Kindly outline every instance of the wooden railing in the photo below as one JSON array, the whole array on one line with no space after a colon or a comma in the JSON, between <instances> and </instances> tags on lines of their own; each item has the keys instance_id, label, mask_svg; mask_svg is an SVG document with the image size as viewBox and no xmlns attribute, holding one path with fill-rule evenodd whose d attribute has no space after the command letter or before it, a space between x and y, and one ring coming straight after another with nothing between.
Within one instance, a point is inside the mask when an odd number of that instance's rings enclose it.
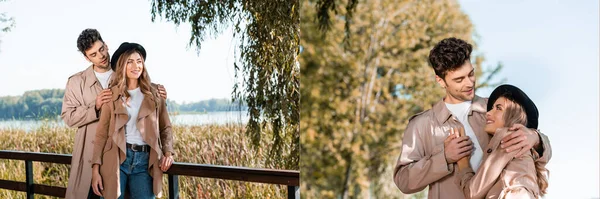
<instances>
[{"instance_id":1,"label":"wooden railing","mask_svg":"<svg viewBox=\"0 0 600 199\"><path fill-rule=\"evenodd\" d=\"M178 176L202 177L250 182L271 184L286 185L288 190L287 198L299 199L299 171L261 169L241 167L221 166L202 164L180 163L174 163L169 170L164 173L168 174L169 198L174 199L179 198ZM66 188L46 185L35 184L33 180L33 171L32 162L43 162L65 164L71 164L71 155L63 154L28 152L0 150L0 159L25 160L26 179L25 182L12 181L6 180L0 180L0 189L5 189L26 192L28 199L33 199L34 194L39 194L65 198Z\"/></svg>"}]
</instances>

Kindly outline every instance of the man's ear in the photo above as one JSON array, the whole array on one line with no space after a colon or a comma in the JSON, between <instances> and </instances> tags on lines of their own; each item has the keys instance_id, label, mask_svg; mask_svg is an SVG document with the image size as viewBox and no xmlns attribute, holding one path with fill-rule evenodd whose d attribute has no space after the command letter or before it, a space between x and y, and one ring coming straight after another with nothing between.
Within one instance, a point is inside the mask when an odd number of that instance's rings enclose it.
<instances>
[{"instance_id":1,"label":"man's ear","mask_svg":"<svg viewBox=\"0 0 600 199\"><path fill-rule=\"evenodd\" d=\"M436 80L439 85L445 89L447 87L446 83L443 78L442 78L437 75L435 76L436 78Z\"/></svg>"},{"instance_id":2,"label":"man's ear","mask_svg":"<svg viewBox=\"0 0 600 199\"><path fill-rule=\"evenodd\" d=\"M92 62L88 57L87 55L84 55L85 59L89 62Z\"/></svg>"}]
</instances>

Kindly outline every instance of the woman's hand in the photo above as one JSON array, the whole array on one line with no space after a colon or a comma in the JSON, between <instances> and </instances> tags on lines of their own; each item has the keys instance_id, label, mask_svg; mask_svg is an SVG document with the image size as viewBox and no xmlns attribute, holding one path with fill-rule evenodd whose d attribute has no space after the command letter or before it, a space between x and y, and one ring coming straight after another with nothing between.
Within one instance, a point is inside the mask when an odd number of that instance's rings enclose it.
<instances>
[{"instance_id":1,"label":"woman's hand","mask_svg":"<svg viewBox=\"0 0 600 199\"><path fill-rule=\"evenodd\" d=\"M459 170L465 169L469 167L470 167L469 161L471 156L470 153L464 157L460 158L457 162L457 166ZM456 138L462 137L466 137L464 128L462 127L458 127L460 128L452 128L451 130L451 134L450 136L454 135L458 137Z\"/></svg>"},{"instance_id":2,"label":"woman's hand","mask_svg":"<svg viewBox=\"0 0 600 199\"><path fill-rule=\"evenodd\" d=\"M161 162L159 168L164 172L166 172L171 166L174 161L171 153L166 153L161 160Z\"/></svg>"},{"instance_id":3,"label":"woman's hand","mask_svg":"<svg viewBox=\"0 0 600 199\"><path fill-rule=\"evenodd\" d=\"M103 196L102 195L101 191L103 190L102 178L99 172L99 166L98 164L94 164L93 166L92 177L92 188L94 193L99 196Z\"/></svg>"},{"instance_id":4,"label":"woman's hand","mask_svg":"<svg viewBox=\"0 0 600 199\"><path fill-rule=\"evenodd\" d=\"M465 169L469 167L470 167L469 160L470 162L470 157L471 157L469 154L468 156L461 158L458 162L457 160L457 165L459 169L460 170Z\"/></svg>"}]
</instances>

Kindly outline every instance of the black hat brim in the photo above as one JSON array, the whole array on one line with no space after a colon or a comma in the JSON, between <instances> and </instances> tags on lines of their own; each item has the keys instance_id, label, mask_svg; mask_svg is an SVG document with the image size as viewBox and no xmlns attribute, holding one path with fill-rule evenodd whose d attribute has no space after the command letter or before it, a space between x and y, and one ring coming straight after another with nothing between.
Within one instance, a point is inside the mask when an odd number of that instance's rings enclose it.
<instances>
[{"instance_id":1,"label":"black hat brim","mask_svg":"<svg viewBox=\"0 0 600 199\"><path fill-rule=\"evenodd\" d=\"M139 44L135 43L123 42L113 54L111 60L111 67L113 71L116 71L116 67L118 60L122 54L130 50L134 49L141 53L141 55L145 61L146 59L146 52L143 46Z\"/></svg>"}]
</instances>

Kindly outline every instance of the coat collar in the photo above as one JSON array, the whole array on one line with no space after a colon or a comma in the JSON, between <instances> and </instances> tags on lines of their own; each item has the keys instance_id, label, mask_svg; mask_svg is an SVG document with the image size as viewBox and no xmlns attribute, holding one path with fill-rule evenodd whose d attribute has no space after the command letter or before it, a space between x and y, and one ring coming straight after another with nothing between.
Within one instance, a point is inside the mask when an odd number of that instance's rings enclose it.
<instances>
[{"instance_id":1,"label":"coat collar","mask_svg":"<svg viewBox=\"0 0 600 199\"><path fill-rule=\"evenodd\" d=\"M93 65L91 65L84 71L85 81L84 86L85 84L85 88L89 88L93 86L98 83L99 83L97 78L94 72Z\"/></svg>"},{"instance_id":2,"label":"coat collar","mask_svg":"<svg viewBox=\"0 0 600 199\"><path fill-rule=\"evenodd\" d=\"M513 132L509 131L508 132L508 128L498 128L495 132L488 145L488 149L496 150L500 144L503 138L507 135Z\"/></svg>"},{"instance_id":3,"label":"coat collar","mask_svg":"<svg viewBox=\"0 0 600 199\"><path fill-rule=\"evenodd\" d=\"M144 98L141 105L140 110L138 114L138 120L147 116L155 112L156 110L156 105L154 97L150 94L144 94Z\"/></svg>"},{"instance_id":4,"label":"coat collar","mask_svg":"<svg viewBox=\"0 0 600 199\"><path fill-rule=\"evenodd\" d=\"M150 94L143 93L144 97L144 98L140 107L140 109L138 113L138 120L147 116L154 112L156 109L156 103L154 97ZM128 114L123 96L118 90L116 86L111 88L112 92L113 92L112 99L113 102L115 106L115 114L119 115L120 114L128 115Z\"/></svg>"},{"instance_id":5,"label":"coat collar","mask_svg":"<svg viewBox=\"0 0 600 199\"><path fill-rule=\"evenodd\" d=\"M452 115L450 111L445 104L444 100L442 99L435 104L432 109L434 111L435 117L438 121L440 123L445 123ZM470 109L469 116L473 114L473 112L484 113L486 113L486 99L480 97L476 95L475 95L472 101Z\"/></svg>"},{"instance_id":6,"label":"coat collar","mask_svg":"<svg viewBox=\"0 0 600 199\"><path fill-rule=\"evenodd\" d=\"M472 102L470 115L471 115L474 113L472 112L485 113L487 112L486 107L487 100L476 95L475 95L473 100Z\"/></svg>"}]
</instances>

